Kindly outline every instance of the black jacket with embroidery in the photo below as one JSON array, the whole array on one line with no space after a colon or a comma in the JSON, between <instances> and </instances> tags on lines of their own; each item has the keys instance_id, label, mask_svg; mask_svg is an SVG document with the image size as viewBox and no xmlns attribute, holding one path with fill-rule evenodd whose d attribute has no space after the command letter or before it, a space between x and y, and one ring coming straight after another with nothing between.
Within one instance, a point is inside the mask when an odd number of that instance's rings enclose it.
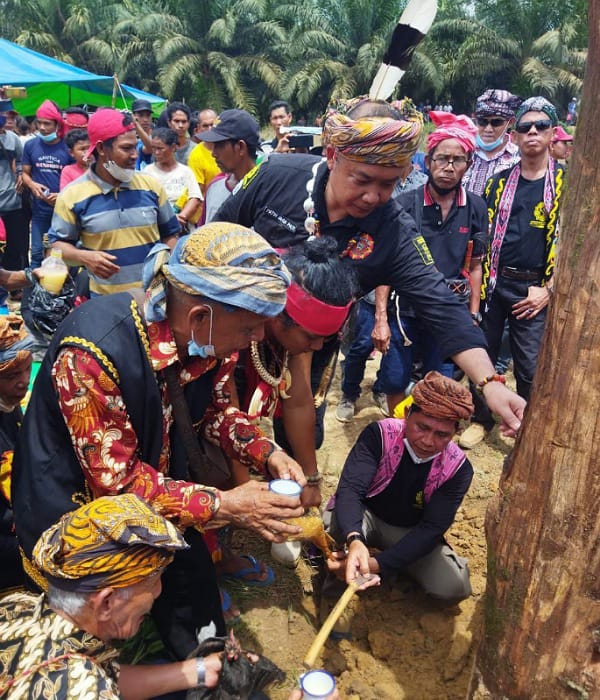
<instances>
[{"instance_id":1,"label":"black jacket with embroidery","mask_svg":"<svg viewBox=\"0 0 600 700\"><path fill-rule=\"evenodd\" d=\"M379 285L389 285L402 296L408 298L418 315L430 325L440 342L442 356L447 357L468 349L487 347L482 332L474 326L467 308L448 290L443 277L437 270L423 237L417 231L414 221L394 199L389 201L364 218L347 217L334 223L328 221L324 195L329 172L326 162L315 156L295 154L274 154L242 182L240 189L222 205L214 220L231 221L253 228L277 248L286 248L303 242L308 235L304 227L306 215L303 205L308 195L306 184L313 176L313 166L319 164L312 193L321 234L332 236L337 240L339 253L356 271L363 293L367 293Z\"/></svg>"}]
</instances>

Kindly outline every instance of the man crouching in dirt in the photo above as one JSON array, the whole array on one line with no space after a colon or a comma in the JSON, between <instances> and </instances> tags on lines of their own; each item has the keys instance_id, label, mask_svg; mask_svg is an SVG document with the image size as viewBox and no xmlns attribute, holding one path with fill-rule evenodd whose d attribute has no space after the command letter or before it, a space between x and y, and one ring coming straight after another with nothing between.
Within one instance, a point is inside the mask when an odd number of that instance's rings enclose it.
<instances>
[{"instance_id":1,"label":"man crouching in dirt","mask_svg":"<svg viewBox=\"0 0 600 700\"><path fill-rule=\"evenodd\" d=\"M473 478L473 468L463 452L452 440L460 420L468 420L474 409L468 388L435 372L429 372L413 389L414 402L405 420L390 418L370 424L361 434L345 463L332 507L330 533L341 544L346 544L347 556L337 562L328 562L330 570L350 583L358 575L378 574L384 579L401 572L411 575L430 596L449 602L456 602L470 596L471 590L467 561L456 554L443 538L450 526ZM332 577L328 576L323 593L325 598L332 592ZM371 556L369 546L381 551Z\"/></svg>"}]
</instances>

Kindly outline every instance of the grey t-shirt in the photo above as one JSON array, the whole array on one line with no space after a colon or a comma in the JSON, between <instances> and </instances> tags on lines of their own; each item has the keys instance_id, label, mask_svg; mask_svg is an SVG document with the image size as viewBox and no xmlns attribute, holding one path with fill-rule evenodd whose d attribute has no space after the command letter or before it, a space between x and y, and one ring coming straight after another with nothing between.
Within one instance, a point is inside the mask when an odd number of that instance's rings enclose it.
<instances>
[{"instance_id":1,"label":"grey t-shirt","mask_svg":"<svg viewBox=\"0 0 600 700\"><path fill-rule=\"evenodd\" d=\"M21 198L16 191L16 177L13 168L16 164L20 172L23 148L22 144L17 135L10 131L0 133L0 211L13 211L21 208Z\"/></svg>"},{"instance_id":2,"label":"grey t-shirt","mask_svg":"<svg viewBox=\"0 0 600 700\"><path fill-rule=\"evenodd\" d=\"M183 147L179 148L175 151L175 159L180 163L187 166L191 152L195 148L197 144L190 139L189 138L187 142Z\"/></svg>"}]
</instances>

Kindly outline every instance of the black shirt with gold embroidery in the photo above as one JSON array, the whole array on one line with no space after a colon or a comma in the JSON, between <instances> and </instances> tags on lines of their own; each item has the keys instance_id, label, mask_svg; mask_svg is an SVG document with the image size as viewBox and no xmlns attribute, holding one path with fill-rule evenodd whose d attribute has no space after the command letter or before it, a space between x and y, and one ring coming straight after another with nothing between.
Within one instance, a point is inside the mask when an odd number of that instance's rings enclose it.
<instances>
[{"instance_id":1,"label":"black shirt with gold embroidery","mask_svg":"<svg viewBox=\"0 0 600 700\"><path fill-rule=\"evenodd\" d=\"M273 154L245 179L238 191L221 206L213 220L234 222L253 228L276 248L288 248L306 240L304 201L308 197L307 183L314 178L312 196L321 235L333 236L338 241L338 250L344 261L355 269L364 294L381 285L389 285L403 297L407 298L416 311L430 326L440 343L442 356L447 357L471 348L487 346L483 334L472 322L467 308L449 291L441 274L436 268L424 238L418 232L414 221L395 200L391 199L364 218L346 217L333 223L328 220L325 202L325 189L329 175L326 162L316 156L308 155Z\"/></svg>"}]
</instances>

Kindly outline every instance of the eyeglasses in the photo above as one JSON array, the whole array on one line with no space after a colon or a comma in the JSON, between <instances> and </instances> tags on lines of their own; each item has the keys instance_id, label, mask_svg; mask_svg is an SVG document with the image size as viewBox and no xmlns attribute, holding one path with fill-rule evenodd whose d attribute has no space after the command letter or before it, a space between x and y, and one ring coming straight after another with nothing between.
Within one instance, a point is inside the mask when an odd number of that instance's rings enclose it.
<instances>
[{"instance_id":1,"label":"eyeglasses","mask_svg":"<svg viewBox=\"0 0 600 700\"><path fill-rule=\"evenodd\" d=\"M445 155L441 155L437 156L433 156L429 159L435 163L439 163L443 167L448 165L452 165L453 167L466 165L468 162L468 158L465 156L457 156L453 157Z\"/></svg>"},{"instance_id":2,"label":"eyeglasses","mask_svg":"<svg viewBox=\"0 0 600 700\"><path fill-rule=\"evenodd\" d=\"M486 127L490 125L495 128L502 126L506 124L507 120L502 118L489 118L478 117L477 122L478 126L482 127Z\"/></svg>"},{"instance_id":3,"label":"eyeglasses","mask_svg":"<svg viewBox=\"0 0 600 700\"><path fill-rule=\"evenodd\" d=\"M548 119L544 120L530 121L518 123L515 127L516 131L521 134L525 134L529 132L533 126L538 132L545 131L552 127L552 122Z\"/></svg>"}]
</instances>

